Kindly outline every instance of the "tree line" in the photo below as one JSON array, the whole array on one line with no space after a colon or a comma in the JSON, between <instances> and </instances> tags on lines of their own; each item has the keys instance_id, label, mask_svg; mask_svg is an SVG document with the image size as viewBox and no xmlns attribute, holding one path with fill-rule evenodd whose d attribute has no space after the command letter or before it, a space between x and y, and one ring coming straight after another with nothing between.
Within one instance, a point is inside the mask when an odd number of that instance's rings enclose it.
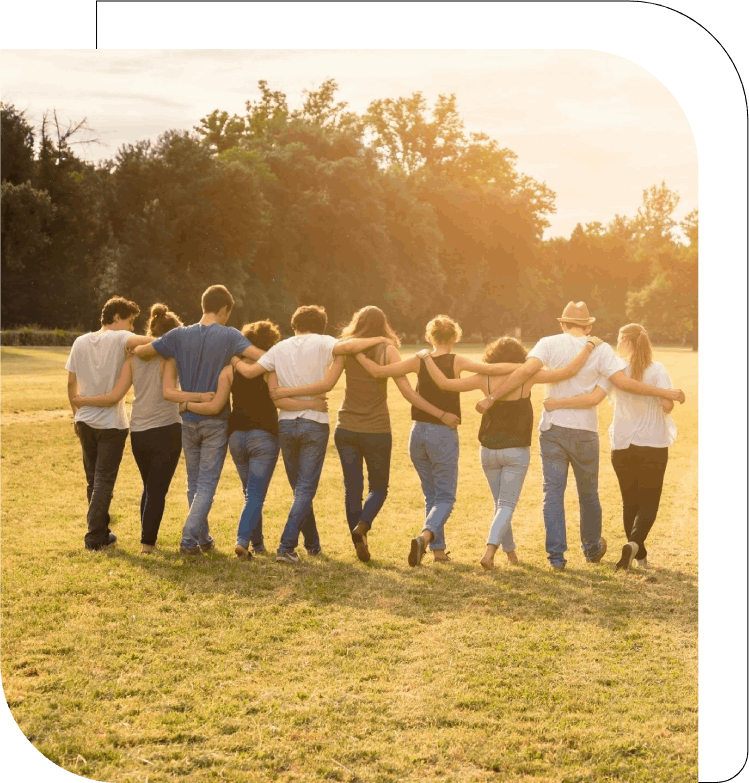
<instances>
[{"instance_id":1,"label":"tree line","mask_svg":"<svg viewBox=\"0 0 749 783\"><path fill-rule=\"evenodd\" d=\"M569 299L585 300L598 319L598 332L611 334L631 319L645 324L656 339L680 341L697 330L697 211L678 224L673 217L679 196L662 184L645 189L637 215L577 226L569 238L542 239L556 196L546 185L518 171L516 154L485 134L466 132L454 95L440 95L431 108L422 94L375 101L360 115L336 99L337 83L329 78L316 90L304 91L300 108L290 109L286 95L259 81L260 99L247 102L242 116L215 109L191 131L166 130L155 143L146 140L122 146L113 158L94 165L76 155L75 144L85 140L86 121L61 126L56 114L46 114L37 130L13 105L2 105L2 328L34 323L44 327L95 328L102 301L117 293L137 301L143 309L162 300L189 322L199 319L200 294L209 283L224 283L235 295L234 323L269 316L284 327L299 304L324 304L333 326L345 322L356 308L373 303L387 312L396 329L416 337L431 316L444 311L461 322L464 333L489 339L519 327L527 340L557 330L556 317Z\"/></svg>"}]
</instances>

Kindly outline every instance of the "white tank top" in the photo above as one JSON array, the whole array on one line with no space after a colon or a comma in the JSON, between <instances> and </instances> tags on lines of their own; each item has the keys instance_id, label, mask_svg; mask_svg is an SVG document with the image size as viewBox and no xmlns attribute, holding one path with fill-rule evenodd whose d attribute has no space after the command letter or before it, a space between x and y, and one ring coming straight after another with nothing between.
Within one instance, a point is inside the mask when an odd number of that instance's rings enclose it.
<instances>
[{"instance_id":1,"label":"white tank top","mask_svg":"<svg viewBox=\"0 0 749 783\"><path fill-rule=\"evenodd\" d=\"M133 383L135 394L132 406L130 426L131 433L182 422L178 403L169 402L163 399L162 386L163 377L160 370L161 360L157 357L149 362L136 357L133 360Z\"/></svg>"}]
</instances>

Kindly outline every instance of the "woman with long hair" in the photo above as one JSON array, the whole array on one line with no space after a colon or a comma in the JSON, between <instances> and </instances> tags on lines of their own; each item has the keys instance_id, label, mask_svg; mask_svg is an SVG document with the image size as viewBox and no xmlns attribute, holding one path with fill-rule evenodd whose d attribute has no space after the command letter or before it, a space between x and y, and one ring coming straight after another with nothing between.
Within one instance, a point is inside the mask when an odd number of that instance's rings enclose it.
<instances>
[{"instance_id":1,"label":"woman with long hair","mask_svg":"<svg viewBox=\"0 0 749 783\"><path fill-rule=\"evenodd\" d=\"M425 501L425 519L421 533L412 539L408 559L409 565L416 566L421 563L426 547L430 549L436 562L450 562L444 532L444 526L452 511L456 496L458 473L459 441L456 429L461 417L459 393L438 389L418 356L382 367L360 355L356 357L372 377L402 376L411 371L418 374L416 391L428 402L442 412L438 414L412 406L412 427L409 440L409 455L420 479ZM425 338L433 348L432 356L434 362L448 378L458 378L462 371L484 372L488 374L507 374L515 368L489 365L452 353L453 346L460 340L462 333L460 326L448 315L438 315L427 324Z\"/></svg>"},{"instance_id":2,"label":"woman with long hair","mask_svg":"<svg viewBox=\"0 0 749 783\"><path fill-rule=\"evenodd\" d=\"M649 568L645 541L657 516L668 457L668 449L674 442L678 431L670 415L675 402L661 398L631 394L617 389L613 391L614 411L609 431L612 464L620 486L623 510L623 524L626 540L616 570L627 570L634 560L639 567ZM628 362L623 372L630 378L664 389L674 388L671 379L664 365L652 359L652 347L645 327L632 323L621 328L618 335L617 352ZM606 397L606 391L599 386L590 394L565 399L545 400L545 409L594 407Z\"/></svg>"},{"instance_id":3,"label":"woman with long hair","mask_svg":"<svg viewBox=\"0 0 749 783\"><path fill-rule=\"evenodd\" d=\"M345 368L346 380L343 402L339 411L334 440L341 462L344 485L346 517L357 557L363 562L370 561L368 535L375 519L384 504L388 492L392 443L389 409L387 403L387 377L376 378L365 370L355 356L336 356L323 382L302 387L278 389L270 393L277 400L288 394L301 395L323 393L332 389ZM341 330L340 339L387 337L393 344L376 346L365 353L366 360L374 367L384 368L402 361L398 350L400 340L390 325L384 312L376 306L367 306L356 312L349 323ZM414 391L406 378L400 377L395 380L399 391L417 410L435 418L442 418L447 426L456 427L458 420ZM364 464L367 468L368 494L364 499Z\"/></svg>"},{"instance_id":4,"label":"woman with long hair","mask_svg":"<svg viewBox=\"0 0 749 783\"><path fill-rule=\"evenodd\" d=\"M485 553L479 562L486 571L494 570L495 551L501 546L509 562L515 565L518 561L511 523L529 465L533 423L533 411L530 397L532 385L539 383L552 383L570 378L578 372L597 345L601 342L599 338L591 338L572 363L558 370L540 370L517 389L496 401L483 416L478 434L481 463L494 500L494 516L490 524ZM502 379L484 374L478 374L463 378L448 379L430 352L421 352L426 370L440 389L454 393L477 390L489 396L502 384ZM523 364L527 357L527 351L519 340L506 335L485 347L483 363L500 367L505 372L510 372Z\"/></svg>"},{"instance_id":5,"label":"woman with long hair","mask_svg":"<svg viewBox=\"0 0 749 783\"><path fill-rule=\"evenodd\" d=\"M112 406L123 398L132 384L135 391L132 407L130 425L132 451L143 481L143 489L140 505L141 529L141 552L146 554L154 551L165 505L165 499L178 463L182 447L181 419L177 402L163 399L162 388L167 359L153 358L145 360L133 356L126 360L117 384L109 394L84 398L76 398L76 405ZM157 303L151 307L147 335L157 338L182 325L181 319L164 304ZM179 392L182 398L196 402L211 400L213 393L204 394Z\"/></svg>"},{"instance_id":6,"label":"woman with long hair","mask_svg":"<svg viewBox=\"0 0 749 783\"><path fill-rule=\"evenodd\" d=\"M231 412L228 422L228 446L242 485L245 502L240 514L234 552L241 559L251 559L250 546L255 554L265 553L262 525L262 509L279 454L278 423L277 407L287 410L310 410L327 411L327 403L324 397L302 401L287 399L275 404L269 395L269 381L276 373L264 373L253 378L247 378L233 369L233 362L220 373L216 395L212 401L199 404L187 403L184 409L203 415L215 415L223 409L231 395ZM267 351L281 339L279 327L269 319L246 324L241 331L248 340L263 351Z\"/></svg>"}]
</instances>

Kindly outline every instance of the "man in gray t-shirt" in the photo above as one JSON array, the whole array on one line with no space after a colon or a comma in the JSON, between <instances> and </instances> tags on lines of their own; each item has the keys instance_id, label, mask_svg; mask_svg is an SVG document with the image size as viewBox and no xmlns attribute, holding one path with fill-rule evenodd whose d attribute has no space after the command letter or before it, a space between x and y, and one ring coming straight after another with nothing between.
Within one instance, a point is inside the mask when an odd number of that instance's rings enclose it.
<instances>
[{"instance_id":1,"label":"man in gray t-shirt","mask_svg":"<svg viewBox=\"0 0 749 783\"><path fill-rule=\"evenodd\" d=\"M580 506L580 530L582 549L587 562L599 562L607 549L606 540L601 537L602 515L598 492L599 446L597 413L595 408L583 409L560 409L552 412L544 411L539 425L543 478L543 513L546 532L546 549L550 565L561 571L567 562L563 555L567 548L564 497L570 463L575 476ZM511 374L492 395L480 401L476 407L483 414L495 401L518 387L545 365L550 369L558 369L571 362L584 346L595 319L589 316L588 307L582 302L568 302L559 321L563 334L542 338L530 352L525 363ZM572 379L548 386L547 397L564 398L592 392L597 385L607 390L613 385L624 391L641 395L684 401L684 394L679 390L658 388L628 378L623 371L627 363L616 356L609 345L603 344L593 351L583 367Z\"/></svg>"},{"instance_id":2,"label":"man in gray t-shirt","mask_svg":"<svg viewBox=\"0 0 749 783\"><path fill-rule=\"evenodd\" d=\"M120 376L127 350L150 342L151 338L132 334L134 320L140 312L136 304L121 297L114 297L107 302L102 310L100 331L80 335L74 343L65 367L68 371L67 391L74 417L74 428L81 444L87 483L88 510L87 517L88 530L84 538L85 549L98 550L115 542L116 538L109 529L109 509L128 431L128 421L123 398L117 405L108 407L84 406L78 408L73 401L76 396L89 397L110 393Z\"/></svg>"}]
</instances>

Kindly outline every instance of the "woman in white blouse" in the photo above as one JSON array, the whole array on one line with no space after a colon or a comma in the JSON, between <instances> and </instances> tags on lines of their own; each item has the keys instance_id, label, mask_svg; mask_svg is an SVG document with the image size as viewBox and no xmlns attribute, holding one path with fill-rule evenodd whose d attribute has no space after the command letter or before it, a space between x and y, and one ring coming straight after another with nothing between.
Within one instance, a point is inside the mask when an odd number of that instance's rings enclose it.
<instances>
[{"instance_id":1,"label":"woman in white blouse","mask_svg":"<svg viewBox=\"0 0 749 783\"><path fill-rule=\"evenodd\" d=\"M615 568L627 570L634 559L638 566L648 568L645 540L656 518L668 459L668 448L675 440L677 432L675 424L669 415L674 405L673 401L660 398L635 395L617 389L614 393L614 413L609 430L612 464L618 479L622 496L624 529L627 539ZM646 330L640 324L628 324L619 330L617 350L628 363L623 372L629 377L660 388L673 388L668 372L662 364L652 359L652 347ZM607 394L599 385L591 394L565 399L547 399L544 403L545 409L592 407L601 402Z\"/></svg>"}]
</instances>

